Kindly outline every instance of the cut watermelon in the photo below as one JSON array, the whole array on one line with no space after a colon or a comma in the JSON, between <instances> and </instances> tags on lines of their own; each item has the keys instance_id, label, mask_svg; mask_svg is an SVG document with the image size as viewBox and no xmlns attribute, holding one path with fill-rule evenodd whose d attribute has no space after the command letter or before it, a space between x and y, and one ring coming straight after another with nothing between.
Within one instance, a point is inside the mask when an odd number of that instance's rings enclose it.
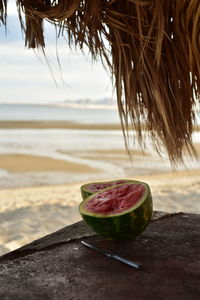
<instances>
[{"instance_id":1,"label":"cut watermelon","mask_svg":"<svg viewBox=\"0 0 200 300\"><path fill-rule=\"evenodd\" d=\"M118 180L116 180L104 182L93 182L85 184L81 186L81 190L82 198L84 199L93 194L99 192L104 189L110 187L118 185L124 183L133 182L132 180L120 179Z\"/></svg>"},{"instance_id":2,"label":"cut watermelon","mask_svg":"<svg viewBox=\"0 0 200 300\"><path fill-rule=\"evenodd\" d=\"M136 236L143 232L151 220L152 210L152 199L150 189L146 183L135 181L109 187L86 198L82 201L79 207L79 210L83 218L89 226L91 226L94 231L108 239L115 240L122 240L131 238Z\"/></svg>"}]
</instances>

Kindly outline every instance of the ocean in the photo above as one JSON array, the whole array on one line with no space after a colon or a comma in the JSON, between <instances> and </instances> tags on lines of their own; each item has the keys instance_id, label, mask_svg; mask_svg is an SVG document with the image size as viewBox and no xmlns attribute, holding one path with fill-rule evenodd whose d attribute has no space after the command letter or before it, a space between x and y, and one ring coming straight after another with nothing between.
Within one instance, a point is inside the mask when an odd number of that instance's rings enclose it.
<instances>
[{"instance_id":1,"label":"ocean","mask_svg":"<svg viewBox=\"0 0 200 300\"><path fill-rule=\"evenodd\" d=\"M86 108L81 108L75 107L77 108L63 106L49 105L37 105L29 104L31 105L19 104L0 104L0 121L70 121L83 124L118 124L120 123L118 114L117 109L113 109L103 108L90 108L84 107Z\"/></svg>"},{"instance_id":2,"label":"ocean","mask_svg":"<svg viewBox=\"0 0 200 300\"><path fill-rule=\"evenodd\" d=\"M9 188L21 186L42 185L46 185L68 183L86 181L90 179L97 180L103 178L110 178L131 177L135 175L146 175L155 173L171 171L171 165L165 152L161 158L153 149L149 140L147 139L145 151L148 155L144 156L140 151L139 145L135 141L134 148L136 153L132 164L124 150L125 146L122 131L118 130L60 129L33 128L7 129L0 128L0 155L30 155L40 157L46 157L63 161L85 165L99 170L98 174L74 174L74 172L72 177L69 170L68 174L61 172L57 172L55 177L55 172L30 172L22 174L10 172L0 166L0 188ZM0 104L0 121L66 121L83 124L90 124L92 129L92 124L119 124L119 119L117 110L113 109L96 109L60 107L47 105L34 105ZM178 167L178 169L191 168L199 168L199 162L186 158L186 164ZM198 131L193 134L195 144L200 142L200 136ZM111 154L114 149L115 154Z\"/></svg>"},{"instance_id":3,"label":"ocean","mask_svg":"<svg viewBox=\"0 0 200 300\"><path fill-rule=\"evenodd\" d=\"M40 157L46 157L63 161L85 165L93 168L97 168L101 171L99 175L91 174L74 174L70 177L70 169L68 173L58 172L48 172L29 172L25 174L9 172L0 166L0 188L8 188L22 186L60 184L81 181L89 179L89 176L95 176L99 177L110 174L124 175L123 167L111 162L92 159L88 158L88 152L91 157L96 150L110 150L115 149L120 150L124 150L124 142L121 130L102 130L69 129L23 128L18 129L14 128L6 129L0 128L0 155L30 155ZM0 121L53 121L65 121L75 123L91 125L91 129L93 124L119 124L119 117L116 109L98 108L84 108L62 107L50 105L36 105L0 104Z\"/></svg>"}]
</instances>

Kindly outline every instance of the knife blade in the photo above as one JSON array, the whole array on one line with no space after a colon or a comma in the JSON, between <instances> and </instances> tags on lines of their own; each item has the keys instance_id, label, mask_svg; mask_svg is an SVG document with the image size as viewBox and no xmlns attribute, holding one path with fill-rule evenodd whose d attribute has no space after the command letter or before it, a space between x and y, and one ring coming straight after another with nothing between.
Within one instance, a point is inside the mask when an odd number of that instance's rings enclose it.
<instances>
[{"instance_id":1,"label":"knife blade","mask_svg":"<svg viewBox=\"0 0 200 300\"><path fill-rule=\"evenodd\" d=\"M111 253L103 249L101 249L96 246L90 244L82 240L81 243L85 246L98 252L110 258L112 258L126 264L139 270L143 269L142 268L142 264L134 261L129 260L120 256L116 254Z\"/></svg>"}]
</instances>

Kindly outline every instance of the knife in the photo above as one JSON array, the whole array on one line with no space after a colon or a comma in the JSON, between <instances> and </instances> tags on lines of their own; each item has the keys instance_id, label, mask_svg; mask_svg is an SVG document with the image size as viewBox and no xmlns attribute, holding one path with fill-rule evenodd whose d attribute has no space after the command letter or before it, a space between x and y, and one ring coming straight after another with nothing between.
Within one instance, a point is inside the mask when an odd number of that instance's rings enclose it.
<instances>
[{"instance_id":1,"label":"knife","mask_svg":"<svg viewBox=\"0 0 200 300\"><path fill-rule=\"evenodd\" d=\"M137 262L131 261L116 254L113 254L103 249L101 249L82 240L81 243L85 246L98 252L110 258L112 258L126 264L139 270L143 269L142 268L142 264L141 264Z\"/></svg>"}]
</instances>

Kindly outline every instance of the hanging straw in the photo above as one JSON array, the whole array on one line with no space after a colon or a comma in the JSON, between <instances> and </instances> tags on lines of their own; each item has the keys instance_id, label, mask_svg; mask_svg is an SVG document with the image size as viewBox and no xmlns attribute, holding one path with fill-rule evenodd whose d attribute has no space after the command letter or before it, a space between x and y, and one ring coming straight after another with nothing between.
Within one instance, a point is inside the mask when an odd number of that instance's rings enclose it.
<instances>
[{"instance_id":1,"label":"hanging straw","mask_svg":"<svg viewBox=\"0 0 200 300\"><path fill-rule=\"evenodd\" d=\"M200 99L200 5L199 0L122 0L34 0L17 0L20 21L26 37L26 45L31 48L40 46L44 48L45 44L43 33L43 18L57 26L59 34L67 37L68 44L78 46L83 49L83 45L87 45L94 59L100 58L109 67L116 89L119 112L127 148L129 140L129 129L136 130L139 142L143 144L143 128L148 132L156 149L160 152L161 146L165 147L172 162L178 162L182 160L185 149L192 155L196 155L192 142L192 133L195 120L195 109ZM0 0L0 19L5 24L6 12L6 0ZM25 13L25 25L22 17Z\"/></svg>"}]
</instances>

